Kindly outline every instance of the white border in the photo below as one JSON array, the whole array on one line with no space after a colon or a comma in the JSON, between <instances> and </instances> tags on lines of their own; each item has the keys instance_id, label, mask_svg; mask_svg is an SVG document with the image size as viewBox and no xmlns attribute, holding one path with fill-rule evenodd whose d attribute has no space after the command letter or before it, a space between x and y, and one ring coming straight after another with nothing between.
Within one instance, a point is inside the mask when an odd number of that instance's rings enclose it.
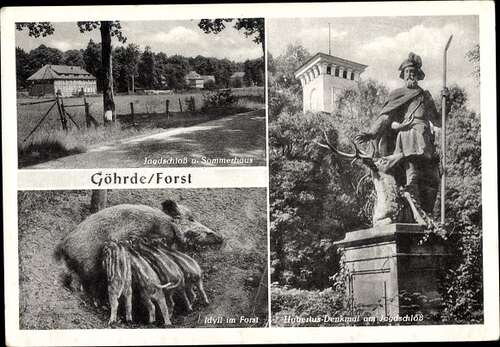
<instances>
[{"instance_id":1,"label":"white border","mask_svg":"<svg viewBox=\"0 0 500 347\"><path fill-rule=\"evenodd\" d=\"M494 340L499 338L498 273L498 238L496 137L495 28L494 3L485 1L458 2L366 3L260 4L139 6L102 6L23 8L3 8L1 12L2 86L3 160L4 194L4 227L6 334L7 345L102 345L181 344L276 343L432 341ZM18 321L17 193L16 114L15 71L14 50L15 46L14 23L18 21L76 21L82 19L83 13L86 20L156 20L231 17L258 17L273 18L375 16L480 15L481 71L482 159L484 253L484 325L365 327L299 328L205 329L189 329L101 330L81 330L19 331Z\"/></svg>"}]
</instances>

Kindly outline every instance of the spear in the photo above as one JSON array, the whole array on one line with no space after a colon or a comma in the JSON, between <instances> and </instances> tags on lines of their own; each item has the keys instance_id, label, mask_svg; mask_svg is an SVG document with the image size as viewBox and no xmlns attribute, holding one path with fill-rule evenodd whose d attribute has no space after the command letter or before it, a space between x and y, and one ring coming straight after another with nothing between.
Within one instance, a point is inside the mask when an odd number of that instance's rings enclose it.
<instances>
[{"instance_id":1,"label":"spear","mask_svg":"<svg viewBox=\"0 0 500 347\"><path fill-rule=\"evenodd\" d=\"M443 92L442 99L442 128L441 132L442 162L442 167L443 169L441 181L441 223L444 224L445 220L445 204L446 182L446 122L446 96ZM451 42L453 35L450 35L445 47L443 55L443 90L447 89L446 88L447 62L447 52Z\"/></svg>"}]
</instances>

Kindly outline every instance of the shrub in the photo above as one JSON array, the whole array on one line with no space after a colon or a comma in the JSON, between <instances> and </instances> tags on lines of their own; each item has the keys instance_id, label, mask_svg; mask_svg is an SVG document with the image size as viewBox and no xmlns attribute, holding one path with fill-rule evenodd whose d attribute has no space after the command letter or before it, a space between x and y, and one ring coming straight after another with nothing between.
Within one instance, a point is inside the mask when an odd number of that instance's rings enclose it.
<instances>
[{"instance_id":1,"label":"shrub","mask_svg":"<svg viewBox=\"0 0 500 347\"><path fill-rule=\"evenodd\" d=\"M232 89L224 89L220 90L203 94L203 101L204 103L203 108L212 107L222 107L229 106L235 103L236 99L231 90Z\"/></svg>"}]
</instances>

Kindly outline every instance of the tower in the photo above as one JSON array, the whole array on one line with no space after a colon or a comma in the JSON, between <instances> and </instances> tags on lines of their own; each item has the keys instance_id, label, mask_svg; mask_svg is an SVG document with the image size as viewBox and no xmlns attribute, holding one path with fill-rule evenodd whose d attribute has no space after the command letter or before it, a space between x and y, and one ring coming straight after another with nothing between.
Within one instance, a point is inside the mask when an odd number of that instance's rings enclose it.
<instances>
[{"instance_id":1,"label":"tower","mask_svg":"<svg viewBox=\"0 0 500 347\"><path fill-rule=\"evenodd\" d=\"M359 81L360 75L368 66L324 53L317 53L295 71L295 78L300 80L303 91L303 111L322 112L326 112L330 113L334 110L336 99L342 90L355 86L357 81Z\"/></svg>"}]
</instances>

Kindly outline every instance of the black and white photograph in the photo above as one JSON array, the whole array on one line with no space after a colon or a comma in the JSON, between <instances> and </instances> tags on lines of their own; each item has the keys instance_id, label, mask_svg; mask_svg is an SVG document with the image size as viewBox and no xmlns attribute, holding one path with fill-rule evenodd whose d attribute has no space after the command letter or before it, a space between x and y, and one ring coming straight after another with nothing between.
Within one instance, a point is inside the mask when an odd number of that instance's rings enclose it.
<instances>
[{"instance_id":1,"label":"black and white photograph","mask_svg":"<svg viewBox=\"0 0 500 347\"><path fill-rule=\"evenodd\" d=\"M267 22L268 40L270 181L272 326L349 326L451 324L483 324L481 140L479 25L478 16L407 17L314 18L272 19Z\"/></svg>"},{"instance_id":2,"label":"black and white photograph","mask_svg":"<svg viewBox=\"0 0 500 347\"><path fill-rule=\"evenodd\" d=\"M268 321L266 188L249 189L193 189L41 191L20 191L18 195L19 205L19 323L22 330L129 328L201 328L264 327Z\"/></svg>"},{"instance_id":3,"label":"black and white photograph","mask_svg":"<svg viewBox=\"0 0 500 347\"><path fill-rule=\"evenodd\" d=\"M264 166L266 161L266 139L264 44L264 18L226 18L172 21L89 21L67 22L16 22L16 67L18 166L24 169L55 169L145 167Z\"/></svg>"},{"instance_id":4,"label":"black and white photograph","mask_svg":"<svg viewBox=\"0 0 500 347\"><path fill-rule=\"evenodd\" d=\"M500 339L498 210L497 99L494 1L458 1L136 4L2 7L0 12L3 214L5 305L6 346L139 346L431 342L491 341Z\"/></svg>"}]
</instances>

